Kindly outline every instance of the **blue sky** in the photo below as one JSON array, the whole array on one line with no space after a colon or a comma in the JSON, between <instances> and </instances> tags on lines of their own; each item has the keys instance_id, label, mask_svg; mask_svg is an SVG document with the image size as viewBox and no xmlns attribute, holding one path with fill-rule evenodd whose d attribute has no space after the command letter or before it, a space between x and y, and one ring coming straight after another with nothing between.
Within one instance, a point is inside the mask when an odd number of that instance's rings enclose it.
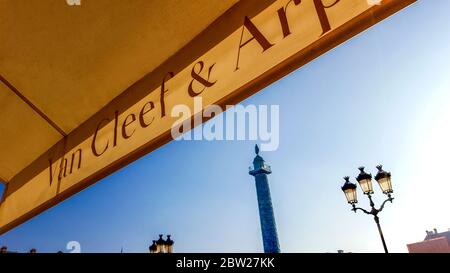
<instances>
[{"instance_id":1,"label":"blue sky","mask_svg":"<svg viewBox=\"0 0 450 273\"><path fill-rule=\"evenodd\" d=\"M382 252L382 246L372 217L351 212L340 189L345 175L355 177L360 164L375 174L375 165L382 163L392 173L395 199L381 214L381 222L389 249L394 252L407 252L406 244L422 240L427 229L447 230L450 226L448 194L450 185L447 173L450 149L450 41L449 0L419 1L341 45L246 100L242 104L270 105L278 104L280 108L280 145L278 151L261 153L274 172L269 177L282 252L334 252L338 249L354 252ZM262 252L262 246L254 180L247 172L253 158L253 141L183 141L169 143L69 199L0 237L0 245L8 245L11 250L26 251L35 246L40 252L54 252L65 249L67 241L79 241L83 252L119 252L123 246L124 252L147 252L148 246L159 233L172 234L176 252ZM359 192L360 205L367 206L366 198ZM375 199L378 203L383 195L377 190Z\"/></svg>"}]
</instances>

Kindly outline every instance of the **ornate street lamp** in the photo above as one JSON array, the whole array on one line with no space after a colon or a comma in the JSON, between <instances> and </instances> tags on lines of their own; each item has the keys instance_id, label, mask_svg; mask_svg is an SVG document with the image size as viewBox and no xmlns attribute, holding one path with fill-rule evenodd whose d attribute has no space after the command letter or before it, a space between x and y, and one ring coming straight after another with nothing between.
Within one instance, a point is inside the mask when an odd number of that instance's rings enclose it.
<instances>
[{"instance_id":1,"label":"ornate street lamp","mask_svg":"<svg viewBox=\"0 0 450 273\"><path fill-rule=\"evenodd\" d=\"M160 234L158 240L154 240L152 241L152 245L149 246L149 252L152 253L171 253L173 252L173 248L174 242L171 238L171 235L167 235L167 240L164 240L162 234Z\"/></svg>"},{"instance_id":2,"label":"ornate street lamp","mask_svg":"<svg viewBox=\"0 0 450 273\"><path fill-rule=\"evenodd\" d=\"M371 209L372 210L368 211L355 205L357 203L356 184L351 183L348 176L344 177L345 183L341 188L345 195L348 203L352 205L352 209L355 213L360 210L367 214L373 215L378 228L379 233L382 241L385 252L388 253L388 250L386 244L379 221L378 215L383 209L387 201L392 202L394 198L390 195L393 193L391 179L391 174L387 172L382 169L382 165L377 166L378 171L377 176L376 174L375 179L378 183L383 193L387 195L388 198L382 203L379 209L376 208L374 203L372 199L372 194L374 193L372 183L372 175L364 171L364 167L359 168L360 172L356 179L362 190L364 194L368 196L370 203Z\"/></svg>"}]
</instances>

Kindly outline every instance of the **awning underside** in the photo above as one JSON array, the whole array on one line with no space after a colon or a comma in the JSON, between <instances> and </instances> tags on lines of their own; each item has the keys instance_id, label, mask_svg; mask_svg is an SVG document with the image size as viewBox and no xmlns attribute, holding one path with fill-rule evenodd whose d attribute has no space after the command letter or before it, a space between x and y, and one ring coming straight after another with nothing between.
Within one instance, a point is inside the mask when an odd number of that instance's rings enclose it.
<instances>
[{"instance_id":1,"label":"awning underside","mask_svg":"<svg viewBox=\"0 0 450 273\"><path fill-rule=\"evenodd\" d=\"M157 67L185 45L239 0L212 1L208 0L185 1L171 0L158 1L154 0L82 0L80 6L69 6L65 0L2 0L0 6L0 79L0 181L7 182L19 172L67 134L76 128L131 85Z\"/></svg>"}]
</instances>

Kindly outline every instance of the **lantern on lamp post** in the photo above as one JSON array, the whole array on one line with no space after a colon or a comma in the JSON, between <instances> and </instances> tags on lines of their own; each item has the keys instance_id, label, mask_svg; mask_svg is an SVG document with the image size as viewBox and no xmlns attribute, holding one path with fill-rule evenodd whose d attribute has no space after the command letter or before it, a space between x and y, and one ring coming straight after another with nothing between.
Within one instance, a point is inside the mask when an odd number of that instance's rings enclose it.
<instances>
[{"instance_id":1,"label":"lantern on lamp post","mask_svg":"<svg viewBox=\"0 0 450 273\"><path fill-rule=\"evenodd\" d=\"M369 211L359 207L356 207L357 202L356 184L350 182L350 178L348 176L344 177L345 183L341 188L344 193L348 203L352 205L352 210L356 213L358 209L362 211L366 214L373 215L380 235L385 253L388 253L388 251L382 230L380 225L379 220L378 214L382 211L387 201L392 202L394 198L391 195L393 192L391 180L391 174L387 172L382 169L382 164L377 166L378 171L375 177L375 179L379 185L382 192L387 195L387 198L377 210L374 203L372 199L372 194L374 194L372 182L372 176L370 173L366 173L363 167L358 168L360 172L356 179L361 188L363 192L368 198L370 202L371 210Z\"/></svg>"},{"instance_id":2,"label":"lantern on lamp post","mask_svg":"<svg viewBox=\"0 0 450 273\"><path fill-rule=\"evenodd\" d=\"M345 176L347 177L344 177L345 183L341 188L343 191L346 197L349 204L353 204L357 203L357 197L356 190L357 186L349 181L349 176Z\"/></svg>"}]
</instances>

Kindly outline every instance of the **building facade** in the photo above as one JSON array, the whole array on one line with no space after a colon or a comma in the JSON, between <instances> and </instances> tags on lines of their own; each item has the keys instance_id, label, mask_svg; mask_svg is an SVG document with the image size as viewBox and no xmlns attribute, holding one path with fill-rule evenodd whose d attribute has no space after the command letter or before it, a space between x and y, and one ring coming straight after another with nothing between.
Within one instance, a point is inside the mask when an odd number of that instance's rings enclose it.
<instances>
[{"instance_id":1,"label":"building facade","mask_svg":"<svg viewBox=\"0 0 450 273\"><path fill-rule=\"evenodd\" d=\"M409 244L407 246L409 253L450 253L450 230L443 232L438 232L436 228L432 231L426 231L427 234L423 241Z\"/></svg>"}]
</instances>

